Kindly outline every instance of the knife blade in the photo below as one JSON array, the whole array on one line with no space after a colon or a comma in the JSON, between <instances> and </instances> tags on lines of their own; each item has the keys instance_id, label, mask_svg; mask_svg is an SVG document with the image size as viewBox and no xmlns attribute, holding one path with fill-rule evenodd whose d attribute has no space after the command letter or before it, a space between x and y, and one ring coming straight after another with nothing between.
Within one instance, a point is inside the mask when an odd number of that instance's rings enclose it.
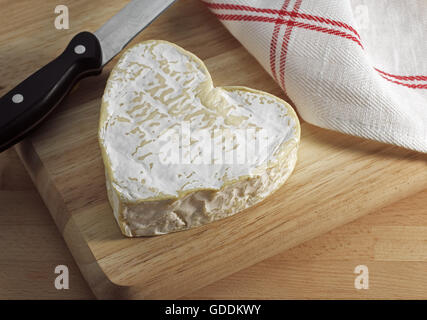
<instances>
[{"instance_id":1,"label":"knife blade","mask_svg":"<svg viewBox=\"0 0 427 320\"><path fill-rule=\"evenodd\" d=\"M100 42L102 50L102 65L105 65L109 61L129 43L133 38L153 21L176 0L154 0L141 0L137 1L133 0L95 32L95 35Z\"/></svg>"},{"instance_id":2,"label":"knife blade","mask_svg":"<svg viewBox=\"0 0 427 320\"><path fill-rule=\"evenodd\" d=\"M52 61L37 71L0 98L0 153L20 141L37 127L63 99L76 83L84 77L101 73L103 67L116 55L140 32L177 0L132 0L121 10L94 33L85 31L74 36L62 54Z\"/></svg>"}]
</instances>

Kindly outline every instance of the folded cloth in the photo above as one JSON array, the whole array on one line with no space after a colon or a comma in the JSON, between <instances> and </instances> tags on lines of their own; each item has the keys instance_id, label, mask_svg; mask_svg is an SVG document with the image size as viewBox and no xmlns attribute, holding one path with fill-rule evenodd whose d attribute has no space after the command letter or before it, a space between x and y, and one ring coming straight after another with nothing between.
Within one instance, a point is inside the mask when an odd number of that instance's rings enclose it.
<instances>
[{"instance_id":1,"label":"folded cloth","mask_svg":"<svg viewBox=\"0 0 427 320\"><path fill-rule=\"evenodd\" d=\"M225 26L247 49L273 77L292 101L303 119L318 126L427 153L427 43L426 39L427 25L427 2L423 0L403 1L391 0L203 0Z\"/></svg>"}]
</instances>

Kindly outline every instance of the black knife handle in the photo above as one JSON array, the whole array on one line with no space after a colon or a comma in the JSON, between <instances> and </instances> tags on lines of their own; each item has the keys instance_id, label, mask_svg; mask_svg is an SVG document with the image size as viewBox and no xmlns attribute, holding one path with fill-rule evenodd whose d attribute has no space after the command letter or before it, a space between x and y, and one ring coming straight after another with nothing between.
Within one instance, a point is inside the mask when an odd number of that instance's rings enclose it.
<instances>
[{"instance_id":1,"label":"black knife handle","mask_svg":"<svg viewBox=\"0 0 427 320\"><path fill-rule=\"evenodd\" d=\"M102 54L99 41L94 34L87 32L81 32L72 39L63 53L54 60L33 74L10 91L0 99L0 152L1 152L18 142L31 130L35 128L61 101L79 79L90 75L99 74L102 70Z\"/></svg>"}]
</instances>

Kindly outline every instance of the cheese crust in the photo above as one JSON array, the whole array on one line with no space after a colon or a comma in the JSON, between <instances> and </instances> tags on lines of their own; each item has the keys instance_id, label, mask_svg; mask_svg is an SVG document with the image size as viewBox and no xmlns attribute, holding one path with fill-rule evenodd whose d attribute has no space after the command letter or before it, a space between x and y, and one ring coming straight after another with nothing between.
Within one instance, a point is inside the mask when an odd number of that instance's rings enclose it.
<instances>
[{"instance_id":1,"label":"cheese crust","mask_svg":"<svg viewBox=\"0 0 427 320\"><path fill-rule=\"evenodd\" d=\"M189 52L166 41L149 40L131 47L122 56L110 74L102 101L99 129L99 142L105 166L108 197L116 219L123 234L130 237L158 235L192 228L232 215L249 207L264 199L280 187L292 172L295 166L300 137L300 125L294 110L284 101L267 93L243 87L214 87L209 72L201 60Z\"/></svg>"}]
</instances>

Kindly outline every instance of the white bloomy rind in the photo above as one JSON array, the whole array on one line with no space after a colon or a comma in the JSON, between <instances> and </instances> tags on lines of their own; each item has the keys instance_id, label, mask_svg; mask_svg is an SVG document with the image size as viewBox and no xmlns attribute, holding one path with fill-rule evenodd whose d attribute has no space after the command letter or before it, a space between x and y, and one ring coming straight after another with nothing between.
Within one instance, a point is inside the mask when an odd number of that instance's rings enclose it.
<instances>
[{"instance_id":1,"label":"white bloomy rind","mask_svg":"<svg viewBox=\"0 0 427 320\"><path fill-rule=\"evenodd\" d=\"M209 73L202 61L192 54L173 44L163 41L146 41L132 47L125 52L111 73L103 96L99 130L99 141L105 165L108 197L121 230L126 236L144 236L164 234L206 224L212 221L232 215L257 203L272 193L284 183L294 169L300 137L299 121L293 109L284 101L267 93L243 87L214 87ZM268 148L259 149L264 140L268 142ZM216 153L205 146L212 146ZM203 136L201 132L210 133Z\"/></svg>"}]
</instances>

